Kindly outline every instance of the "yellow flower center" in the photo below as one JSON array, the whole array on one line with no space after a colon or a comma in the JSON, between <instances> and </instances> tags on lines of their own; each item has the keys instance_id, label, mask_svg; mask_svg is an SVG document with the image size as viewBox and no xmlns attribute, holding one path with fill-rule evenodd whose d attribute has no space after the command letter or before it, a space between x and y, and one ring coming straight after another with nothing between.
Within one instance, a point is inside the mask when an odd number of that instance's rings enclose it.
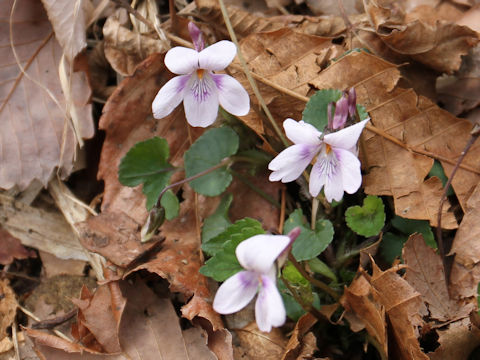
<instances>
[{"instance_id":1,"label":"yellow flower center","mask_svg":"<svg viewBox=\"0 0 480 360\"><path fill-rule=\"evenodd\" d=\"M198 69L196 70L197 72L197 77L201 80L203 78L204 74L204 69Z\"/></svg>"},{"instance_id":2,"label":"yellow flower center","mask_svg":"<svg viewBox=\"0 0 480 360\"><path fill-rule=\"evenodd\" d=\"M325 144L326 148L325 147L326 151L326 154L329 154L332 150L331 146L329 144Z\"/></svg>"}]
</instances>

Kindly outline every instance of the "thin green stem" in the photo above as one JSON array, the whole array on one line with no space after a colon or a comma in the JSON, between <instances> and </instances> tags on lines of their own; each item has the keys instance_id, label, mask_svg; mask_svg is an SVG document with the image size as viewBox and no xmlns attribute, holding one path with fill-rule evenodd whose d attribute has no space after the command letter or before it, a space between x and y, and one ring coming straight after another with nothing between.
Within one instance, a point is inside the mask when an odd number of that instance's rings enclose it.
<instances>
[{"instance_id":1,"label":"thin green stem","mask_svg":"<svg viewBox=\"0 0 480 360\"><path fill-rule=\"evenodd\" d=\"M286 279L282 276L281 277L281 278L283 282L294 298L297 303L301 306L303 310L310 313L320 320L325 318L324 317L313 305L314 304L307 304L303 299L299 297L295 290L290 285Z\"/></svg>"},{"instance_id":2,"label":"thin green stem","mask_svg":"<svg viewBox=\"0 0 480 360\"><path fill-rule=\"evenodd\" d=\"M274 206L278 208L281 208L281 204L277 201L271 196L256 186L242 174L230 169L229 172L245 184L251 189Z\"/></svg>"},{"instance_id":3,"label":"thin green stem","mask_svg":"<svg viewBox=\"0 0 480 360\"><path fill-rule=\"evenodd\" d=\"M316 219L318 211L319 201L317 197L314 197L312 201L311 220L311 229L314 230L315 230L316 224Z\"/></svg>"},{"instance_id":4,"label":"thin green stem","mask_svg":"<svg viewBox=\"0 0 480 360\"><path fill-rule=\"evenodd\" d=\"M310 276L303 266L299 263L297 261L294 257L292 253L290 252L288 256L288 258L299 272L301 273L304 278L308 280L311 284L321 289L327 293L331 296L336 300L337 300L341 297L338 293L323 282Z\"/></svg>"},{"instance_id":5,"label":"thin green stem","mask_svg":"<svg viewBox=\"0 0 480 360\"><path fill-rule=\"evenodd\" d=\"M229 17L228 12L226 8L223 0L219 0L220 7L224 20L226 26L232 41L233 41L237 48L237 53L244 72L249 82L251 87L261 106L272 126L274 130L277 134L285 146L286 147L291 146L288 142L283 133L275 121L264 100L251 74L241 50L235 33Z\"/></svg>"}]
</instances>

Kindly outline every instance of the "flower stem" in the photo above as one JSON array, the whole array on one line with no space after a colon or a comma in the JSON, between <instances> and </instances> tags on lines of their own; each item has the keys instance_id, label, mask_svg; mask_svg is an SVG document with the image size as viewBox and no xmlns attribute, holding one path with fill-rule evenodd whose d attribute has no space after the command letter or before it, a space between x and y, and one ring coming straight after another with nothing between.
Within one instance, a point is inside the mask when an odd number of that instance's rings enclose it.
<instances>
[{"instance_id":1,"label":"flower stem","mask_svg":"<svg viewBox=\"0 0 480 360\"><path fill-rule=\"evenodd\" d=\"M223 0L219 0L220 7L224 20L226 26L232 41L233 41L237 48L238 57L242 66L244 72L251 86L253 91L272 126L274 130L277 134L285 146L286 147L290 146L283 133L277 124L267 106L251 74L244 57L241 51L237 38L229 18L228 13Z\"/></svg>"},{"instance_id":2,"label":"flower stem","mask_svg":"<svg viewBox=\"0 0 480 360\"><path fill-rule=\"evenodd\" d=\"M301 273L304 278L308 280L311 284L321 289L327 293L333 298L337 301L340 297L340 295L326 284L323 282L310 276L303 266L296 260L291 252L290 252L288 256L288 258L299 272Z\"/></svg>"},{"instance_id":3,"label":"flower stem","mask_svg":"<svg viewBox=\"0 0 480 360\"><path fill-rule=\"evenodd\" d=\"M312 305L314 304L308 304L300 297L298 295L295 290L290 285L286 279L282 276L281 277L281 278L283 282L294 298L297 303L301 306L303 310L310 313L320 320L320 319L324 319L324 316Z\"/></svg>"}]
</instances>

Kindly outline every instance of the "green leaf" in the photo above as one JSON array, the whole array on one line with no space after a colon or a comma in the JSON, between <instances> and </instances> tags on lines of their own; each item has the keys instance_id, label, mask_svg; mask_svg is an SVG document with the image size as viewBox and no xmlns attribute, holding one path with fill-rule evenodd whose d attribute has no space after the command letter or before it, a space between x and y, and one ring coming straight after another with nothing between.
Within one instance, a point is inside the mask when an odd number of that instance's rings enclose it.
<instances>
[{"instance_id":1,"label":"green leaf","mask_svg":"<svg viewBox=\"0 0 480 360\"><path fill-rule=\"evenodd\" d=\"M284 234L286 234L294 228L298 226L302 229L300 234L293 244L292 249L292 253L298 261L309 260L315 258L326 249L333 239L334 231L333 226L330 221L323 219L317 219L315 231L312 230L304 224L306 223L301 209L297 209L291 213L284 226Z\"/></svg>"},{"instance_id":2,"label":"green leaf","mask_svg":"<svg viewBox=\"0 0 480 360\"><path fill-rule=\"evenodd\" d=\"M179 212L179 208L180 206L179 201L177 197L171 190L167 190L163 195L160 202L162 207L165 209L165 217L167 220L171 220L178 216Z\"/></svg>"},{"instance_id":3,"label":"green leaf","mask_svg":"<svg viewBox=\"0 0 480 360\"><path fill-rule=\"evenodd\" d=\"M380 245L380 252L382 256L387 262L391 264L397 257L401 257L403 246L407 239L406 237L397 235L389 232L383 235L381 244Z\"/></svg>"},{"instance_id":4,"label":"green leaf","mask_svg":"<svg viewBox=\"0 0 480 360\"><path fill-rule=\"evenodd\" d=\"M233 195L229 193L223 196L220 203L217 208L215 212L206 219L205 220L202 229L202 244L207 242L224 231L231 223L228 216L228 211L233 199Z\"/></svg>"},{"instance_id":5,"label":"green leaf","mask_svg":"<svg viewBox=\"0 0 480 360\"><path fill-rule=\"evenodd\" d=\"M369 196L364 199L363 206L353 206L348 208L345 213L346 222L349 228L358 234L366 237L378 235L385 223L385 216L384 205L382 199L376 196Z\"/></svg>"},{"instance_id":6,"label":"green leaf","mask_svg":"<svg viewBox=\"0 0 480 360\"><path fill-rule=\"evenodd\" d=\"M437 245L431 228L428 220L415 220L403 218L399 216L395 216L391 222L394 228L405 234L405 242L411 234L418 233L422 234L426 244L435 250L437 247Z\"/></svg>"},{"instance_id":7,"label":"green leaf","mask_svg":"<svg viewBox=\"0 0 480 360\"><path fill-rule=\"evenodd\" d=\"M225 245L229 241L233 241L238 243L246 239L255 235L265 233L262 227L261 223L256 220L249 218L244 218L227 227L224 231L208 241L202 244L202 250L210 256L214 256L223 250Z\"/></svg>"},{"instance_id":8,"label":"green leaf","mask_svg":"<svg viewBox=\"0 0 480 360\"><path fill-rule=\"evenodd\" d=\"M147 209L151 209L156 202L160 193L167 184L172 173L173 167L168 163L169 151L169 147L166 140L155 136L154 138L135 144L122 159L120 164L118 173L120 183L126 186L133 187L143 183L143 192L147 199Z\"/></svg>"},{"instance_id":9,"label":"green leaf","mask_svg":"<svg viewBox=\"0 0 480 360\"><path fill-rule=\"evenodd\" d=\"M202 245L202 248L205 252L214 255L200 269L200 273L210 277L217 281L223 281L232 276L243 269L236 258L235 251L238 244L252 236L265 233L260 223L253 219L245 218L231 225L223 232L208 242Z\"/></svg>"},{"instance_id":10,"label":"green leaf","mask_svg":"<svg viewBox=\"0 0 480 360\"><path fill-rule=\"evenodd\" d=\"M236 153L239 145L239 137L230 127L222 127L208 130L192 144L189 150L185 152L184 159L186 177L190 177L217 165L224 159ZM208 196L216 196L222 193L232 181L232 176L226 168L225 166L190 182L190 184L196 192Z\"/></svg>"},{"instance_id":11,"label":"green leaf","mask_svg":"<svg viewBox=\"0 0 480 360\"><path fill-rule=\"evenodd\" d=\"M328 104L331 102L335 102L341 97L342 93L340 90L332 89L325 89L318 91L311 97L307 103L302 115L302 119L306 122L311 124L316 127L319 131L323 132L325 128L328 124Z\"/></svg>"},{"instance_id":12,"label":"green leaf","mask_svg":"<svg viewBox=\"0 0 480 360\"><path fill-rule=\"evenodd\" d=\"M315 258L308 261L308 264L310 268L313 272L324 276L330 279L337 284L338 280L335 274L324 262L317 258Z\"/></svg>"},{"instance_id":13,"label":"green leaf","mask_svg":"<svg viewBox=\"0 0 480 360\"><path fill-rule=\"evenodd\" d=\"M303 276L291 262L289 261L284 267L282 270L282 274L285 279L286 280L293 285L308 287L310 286L310 284L308 280L303 277Z\"/></svg>"},{"instance_id":14,"label":"green leaf","mask_svg":"<svg viewBox=\"0 0 480 360\"><path fill-rule=\"evenodd\" d=\"M433 165L429 173L429 177L437 177L441 180L443 188L445 186L448 180L447 176L446 176L442 166L440 162L437 160L435 160ZM451 196L455 194L452 187L450 186L447 192L447 196Z\"/></svg>"}]
</instances>

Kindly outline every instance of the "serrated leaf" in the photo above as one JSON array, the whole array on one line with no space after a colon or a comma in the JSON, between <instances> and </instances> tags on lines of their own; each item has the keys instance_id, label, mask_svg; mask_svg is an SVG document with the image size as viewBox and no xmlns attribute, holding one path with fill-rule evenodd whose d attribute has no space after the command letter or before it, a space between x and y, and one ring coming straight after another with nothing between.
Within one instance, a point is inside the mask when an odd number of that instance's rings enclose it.
<instances>
[{"instance_id":1,"label":"serrated leaf","mask_svg":"<svg viewBox=\"0 0 480 360\"><path fill-rule=\"evenodd\" d=\"M291 213L284 226L284 233L286 234L294 228L298 226L302 229L300 234L293 244L292 249L292 253L298 261L309 260L315 258L326 249L333 239L334 231L333 226L330 221L323 219L317 219L315 231L311 230L309 227L305 226L306 222L301 209L297 209Z\"/></svg>"},{"instance_id":2,"label":"serrated leaf","mask_svg":"<svg viewBox=\"0 0 480 360\"><path fill-rule=\"evenodd\" d=\"M306 122L311 124L317 128L318 130L323 132L325 128L328 124L328 103L335 102L341 97L342 93L340 90L332 89L324 89L316 92L310 99L306 105L302 115L302 119Z\"/></svg>"},{"instance_id":3,"label":"serrated leaf","mask_svg":"<svg viewBox=\"0 0 480 360\"><path fill-rule=\"evenodd\" d=\"M160 193L167 184L172 173L172 166L168 163L169 151L169 147L166 139L155 137L141 142L134 145L122 159L118 169L119 180L123 185L133 187L143 183L143 192L147 198L147 209L151 209L157 200Z\"/></svg>"},{"instance_id":4,"label":"serrated leaf","mask_svg":"<svg viewBox=\"0 0 480 360\"><path fill-rule=\"evenodd\" d=\"M218 253L223 250L225 245L228 241L232 241L238 244L240 242L252 236L265 233L262 227L261 223L256 220L249 218L244 218L227 227L223 232L206 242L202 244L202 250L210 256L214 256Z\"/></svg>"},{"instance_id":5,"label":"serrated leaf","mask_svg":"<svg viewBox=\"0 0 480 360\"><path fill-rule=\"evenodd\" d=\"M228 217L228 211L233 200L233 195L229 193L223 196L220 203L217 208L215 212L206 219L205 220L202 229L202 244L207 242L224 231L231 223Z\"/></svg>"},{"instance_id":6,"label":"serrated leaf","mask_svg":"<svg viewBox=\"0 0 480 360\"><path fill-rule=\"evenodd\" d=\"M206 262L200 269L200 273L206 276L212 277L215 281L223 281L243 269L236 258L235 251L238 244L252 236L265 233L261 225L257 220L246 218L238 221L231 225L223 232L208 242L202 245L202 248L206 253L213 254L213 257Z\"/></svg>"},{"instance_id":7,"label":"serrated leaf","mask_svg":"<svg viewBox=\"0 0 480 360\"><path fill-rule=\"evenodd\" d=\"M163 195L161 200L161 204L165 210L165 217L167 220L171 220L178 216L180 207L179 201L176 195L170 190L168 190Z\"/></svg>"},{"instance_id":8,"label":"serrated leaf","mask_svg":"<svg viewBox=\"0 0 480 360\"><path fill-rule=\"evenodd\" d=\"M222 127L208 130L200 137L195 142L185 154L184 158L186 177L190 177L217 165L224 159L236 153L239 145L239 137L230 127ZM232 181L232 176L227 169L223 167L190 182L191 187L198 193L208 196L216 196L222 193Z\"/></svg>"},{"instance_id":9,"label":"serrated leaf","mask_svg":"<svg viewBox=\"0 0 480 360\"><path fill-rule=\"evenodd\" d=\"M363 206L353 206L348 208L345 213L345 217L348 227L358 234L366 237L378 235L385 223L385 213L382 199L376 196L372 196L368 195L363 202Z\"/></svg>"}]
</instances>

